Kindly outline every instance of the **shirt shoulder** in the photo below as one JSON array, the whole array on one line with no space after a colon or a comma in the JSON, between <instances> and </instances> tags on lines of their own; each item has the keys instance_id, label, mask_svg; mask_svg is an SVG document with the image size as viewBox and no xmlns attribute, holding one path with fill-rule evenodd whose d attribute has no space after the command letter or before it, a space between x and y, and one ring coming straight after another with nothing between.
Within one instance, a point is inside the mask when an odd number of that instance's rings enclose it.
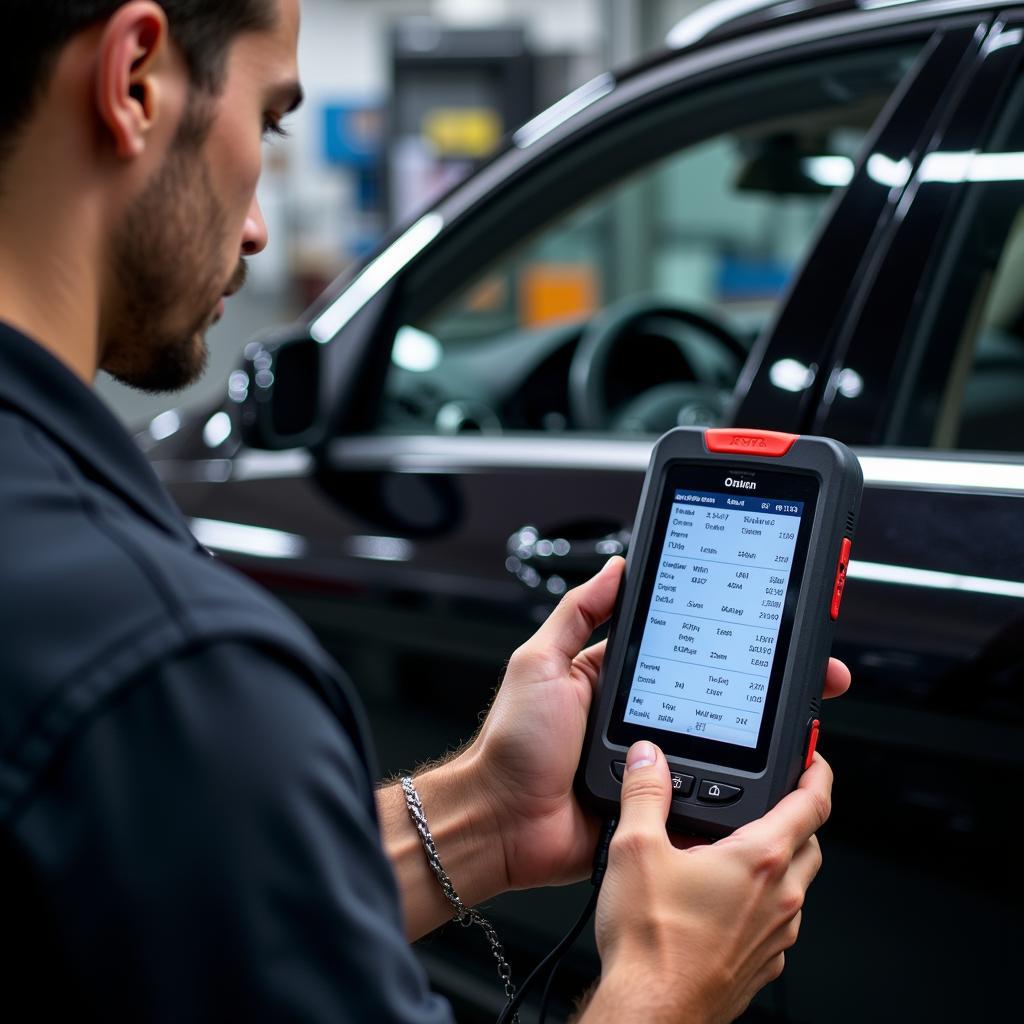
<instances>
[{"instance_id":1,"label":"shirt shoulder","mask_svg":"<svg viewBox=\"0 0 1024 1024\"><path fill-rule=\"evenodd\" d=\"M309 678L319 680L321 695L342 718L356 713L342 673L296 617L245 577L144 517L96 480L51 438L20 417L0 412L0 462L4 484L0 491L0 646L4 651L4 683L0 697L0 813L86 717L128 683L164 661L219 640L249 641L292 661Z\"/></svg>"},{"instance_id":2,"label":"shirt shoulder","mask_svg":"<svg viewBox=\"0 0 1024 1024\"><path fill-rule=\"evenodd\" d=\"M79 616L79 628L69 641L85 641L86 635L132 633L135 627L119 624L142 617L169 618L183 639L204 631L206 621L227 622L231 616L208 616L210 606L232 608L239 606L276 617L289 614L274 600L235 571L205 554L196 542L184 543L181 537L188 536L182 520L180 534L172 534L144 516L96 480L59 445L31 423L0 411L0 458L5 486L0 490L0 510L5 528L0 538L5 555L1 570L6 585L0 593L0 610L17 615L18 606L36 611L49 606L51 615L39 625L46 630L74 625L63 613L72 610ZM77 657L88 643L72 642L64 645L69 658ZM307 641L312 637L298 621L291 617L291 627ZM51 674L60 674L61 664L45 665Z\"/></svg>"},{"instance_id":3,"label":"shirt shoulder","mask_svg":"<svg viewBox=\"0 0 1024 1024\"><path fill-rule=\"evenodd\" d=\"M218 641L162 663L144 685L126 689L76 736L12 826L26 896L7 904L10 926L36 944L23 952L29 964L47 961L47 949L59 940L76 979L50 989L86 1012L86 1020L262 1020L449 1022L450 1011L431 991L404 938L397 888L377 830L371 783L349 736L323 707L295 668L248 643ZM41 906L55 908L51 923L33 923Z\"/></svg>"}]
</instances>

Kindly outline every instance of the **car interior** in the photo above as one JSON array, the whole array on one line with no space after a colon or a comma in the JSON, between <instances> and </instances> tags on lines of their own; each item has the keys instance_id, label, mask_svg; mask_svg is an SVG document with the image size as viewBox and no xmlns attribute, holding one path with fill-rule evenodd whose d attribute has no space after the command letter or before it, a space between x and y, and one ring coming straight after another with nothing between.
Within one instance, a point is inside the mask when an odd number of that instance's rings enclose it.
<instances>
[{"instance_id":1,"label":"car interior","mask_svg":"<svg viewBox=\"0 0 1024 1024\"><path fill-rule=\"evenodd\" d=\"M1024 216L1015 182L973 184L956 218L961 230L953 227L936 258L936 269L927 284L930 306L911 329L908 345L917 364L908 378L893 413L888 443L945 450L1019 452L1024 446ZM946 350L934 341L943 330L951 335Z\"/></svg>"},{"instance_id":2,"label":"car interior","mask_svg":"<svg viewBox=\"0 0 1024 1024\"><path fill-rule=\"evenodd\" d=\"M968 317L935 424L931 447L1016 452L1024 450L1024 211L1018 211L1007 220L993 225L993 234L1007 229L1001 253L991 237L986 239L986 251L998 261L982 269L974 310Z\"/></svg>"},{"instance_id":3,"label":"car interior","mask_svg":"<svg viewBox=\"0 0 1024 1024\"><path fill-rule=\"evenodd\" d=\"M864 138L910 58L904 51L880 79L876 65L868 86L860 68L836 73L817 85L828 99L796 114L773 113L755 123L695 143L611 185L509 247L452 294L397 330L379 425L381 432L438 434L584 431L630 436L657 435L677 425L713 425L723 423L739 373L756 338L767 327L837 189L849 181Z\"/></svg>"}]
</instances>

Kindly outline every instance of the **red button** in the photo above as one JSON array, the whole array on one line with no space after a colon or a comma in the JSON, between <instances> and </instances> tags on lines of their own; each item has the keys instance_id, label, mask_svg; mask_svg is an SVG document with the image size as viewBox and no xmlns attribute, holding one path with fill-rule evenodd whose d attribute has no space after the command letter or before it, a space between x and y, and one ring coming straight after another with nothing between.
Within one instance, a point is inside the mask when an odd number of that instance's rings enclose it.
<instances>
[{"instance_id":1,"label":"red button","mask_svg":"<svg viewBox=\"0 0 1024 1024\"><path fill-rule=\"evenodd\" d=\"M819 736L820 730L820 721L816 719L810 723L810 731L804 763L804 770L807 770L811 765Z\"/></svg>"},{"instance_id":2,"label":"red button","mask_svg":"<svg viewBox=\"0 0 1024 1024\"><path fill-rule=\"evenodd\" d=\"M836 620L838 618L847 576L852 544L850 538L845 538L842 543L830 611L832 620Z\"/></svg>"},{"instance_id":3,"label":"red button","mask_svg":"<svg viewBox=\"0 0 1024 1024\"><path fill-rule=\"evenodd\" d=\"M763 430L722 428L705 430L705 443L709 452L728 454L738 453L766 457L780 457L787 454L800 435Z\"/></svg>"}]
</instances>

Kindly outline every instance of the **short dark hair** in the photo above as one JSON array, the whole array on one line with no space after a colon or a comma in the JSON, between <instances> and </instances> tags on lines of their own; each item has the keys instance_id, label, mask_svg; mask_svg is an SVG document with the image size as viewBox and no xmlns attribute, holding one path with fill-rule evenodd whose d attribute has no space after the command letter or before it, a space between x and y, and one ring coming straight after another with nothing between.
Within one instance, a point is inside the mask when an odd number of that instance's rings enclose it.
<instances>
[{"instance_id":1,"label":"short dark hair","mask_svg":"<svg viewBox=\"0 0 1024 1024\"><path fill-rule=\"evenodd\" d=\"M0 102L0 161L10 149L15 135L33 110L34 104L48 83L60 50L79 32L110 17L129 0L0 0ZM171 36L185 58L193 86L207 92L216 92L223 82L227 49L233 38L244 32L270 29L277 17L277 0L155 0L166 12Z\"/></svg>"}]
</instances>

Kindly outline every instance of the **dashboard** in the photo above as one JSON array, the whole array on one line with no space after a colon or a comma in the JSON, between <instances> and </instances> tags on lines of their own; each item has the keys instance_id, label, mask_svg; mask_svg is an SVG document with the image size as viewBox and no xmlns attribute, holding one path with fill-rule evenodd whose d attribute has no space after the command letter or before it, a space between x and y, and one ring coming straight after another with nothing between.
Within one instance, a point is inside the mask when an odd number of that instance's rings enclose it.
<instances>
[{"instance_id":1,"label":"dashboard","mask_svg":"<svg viewBox=\"0 0 1024 1024\"><path fill-rule=\"evenodd\" d=\"M753 338L739 337L709 316L661 303L634 303L607 309L594 318L541 329L527 329L445 344L426 335L438 358L428 368L412 369L393 363L386 383L380 425L384 431L451 434L526 431L554 432L601 429L630 434L658 434L677 425L714 425L720 421Z\"/></svg>"}]
</instances>

